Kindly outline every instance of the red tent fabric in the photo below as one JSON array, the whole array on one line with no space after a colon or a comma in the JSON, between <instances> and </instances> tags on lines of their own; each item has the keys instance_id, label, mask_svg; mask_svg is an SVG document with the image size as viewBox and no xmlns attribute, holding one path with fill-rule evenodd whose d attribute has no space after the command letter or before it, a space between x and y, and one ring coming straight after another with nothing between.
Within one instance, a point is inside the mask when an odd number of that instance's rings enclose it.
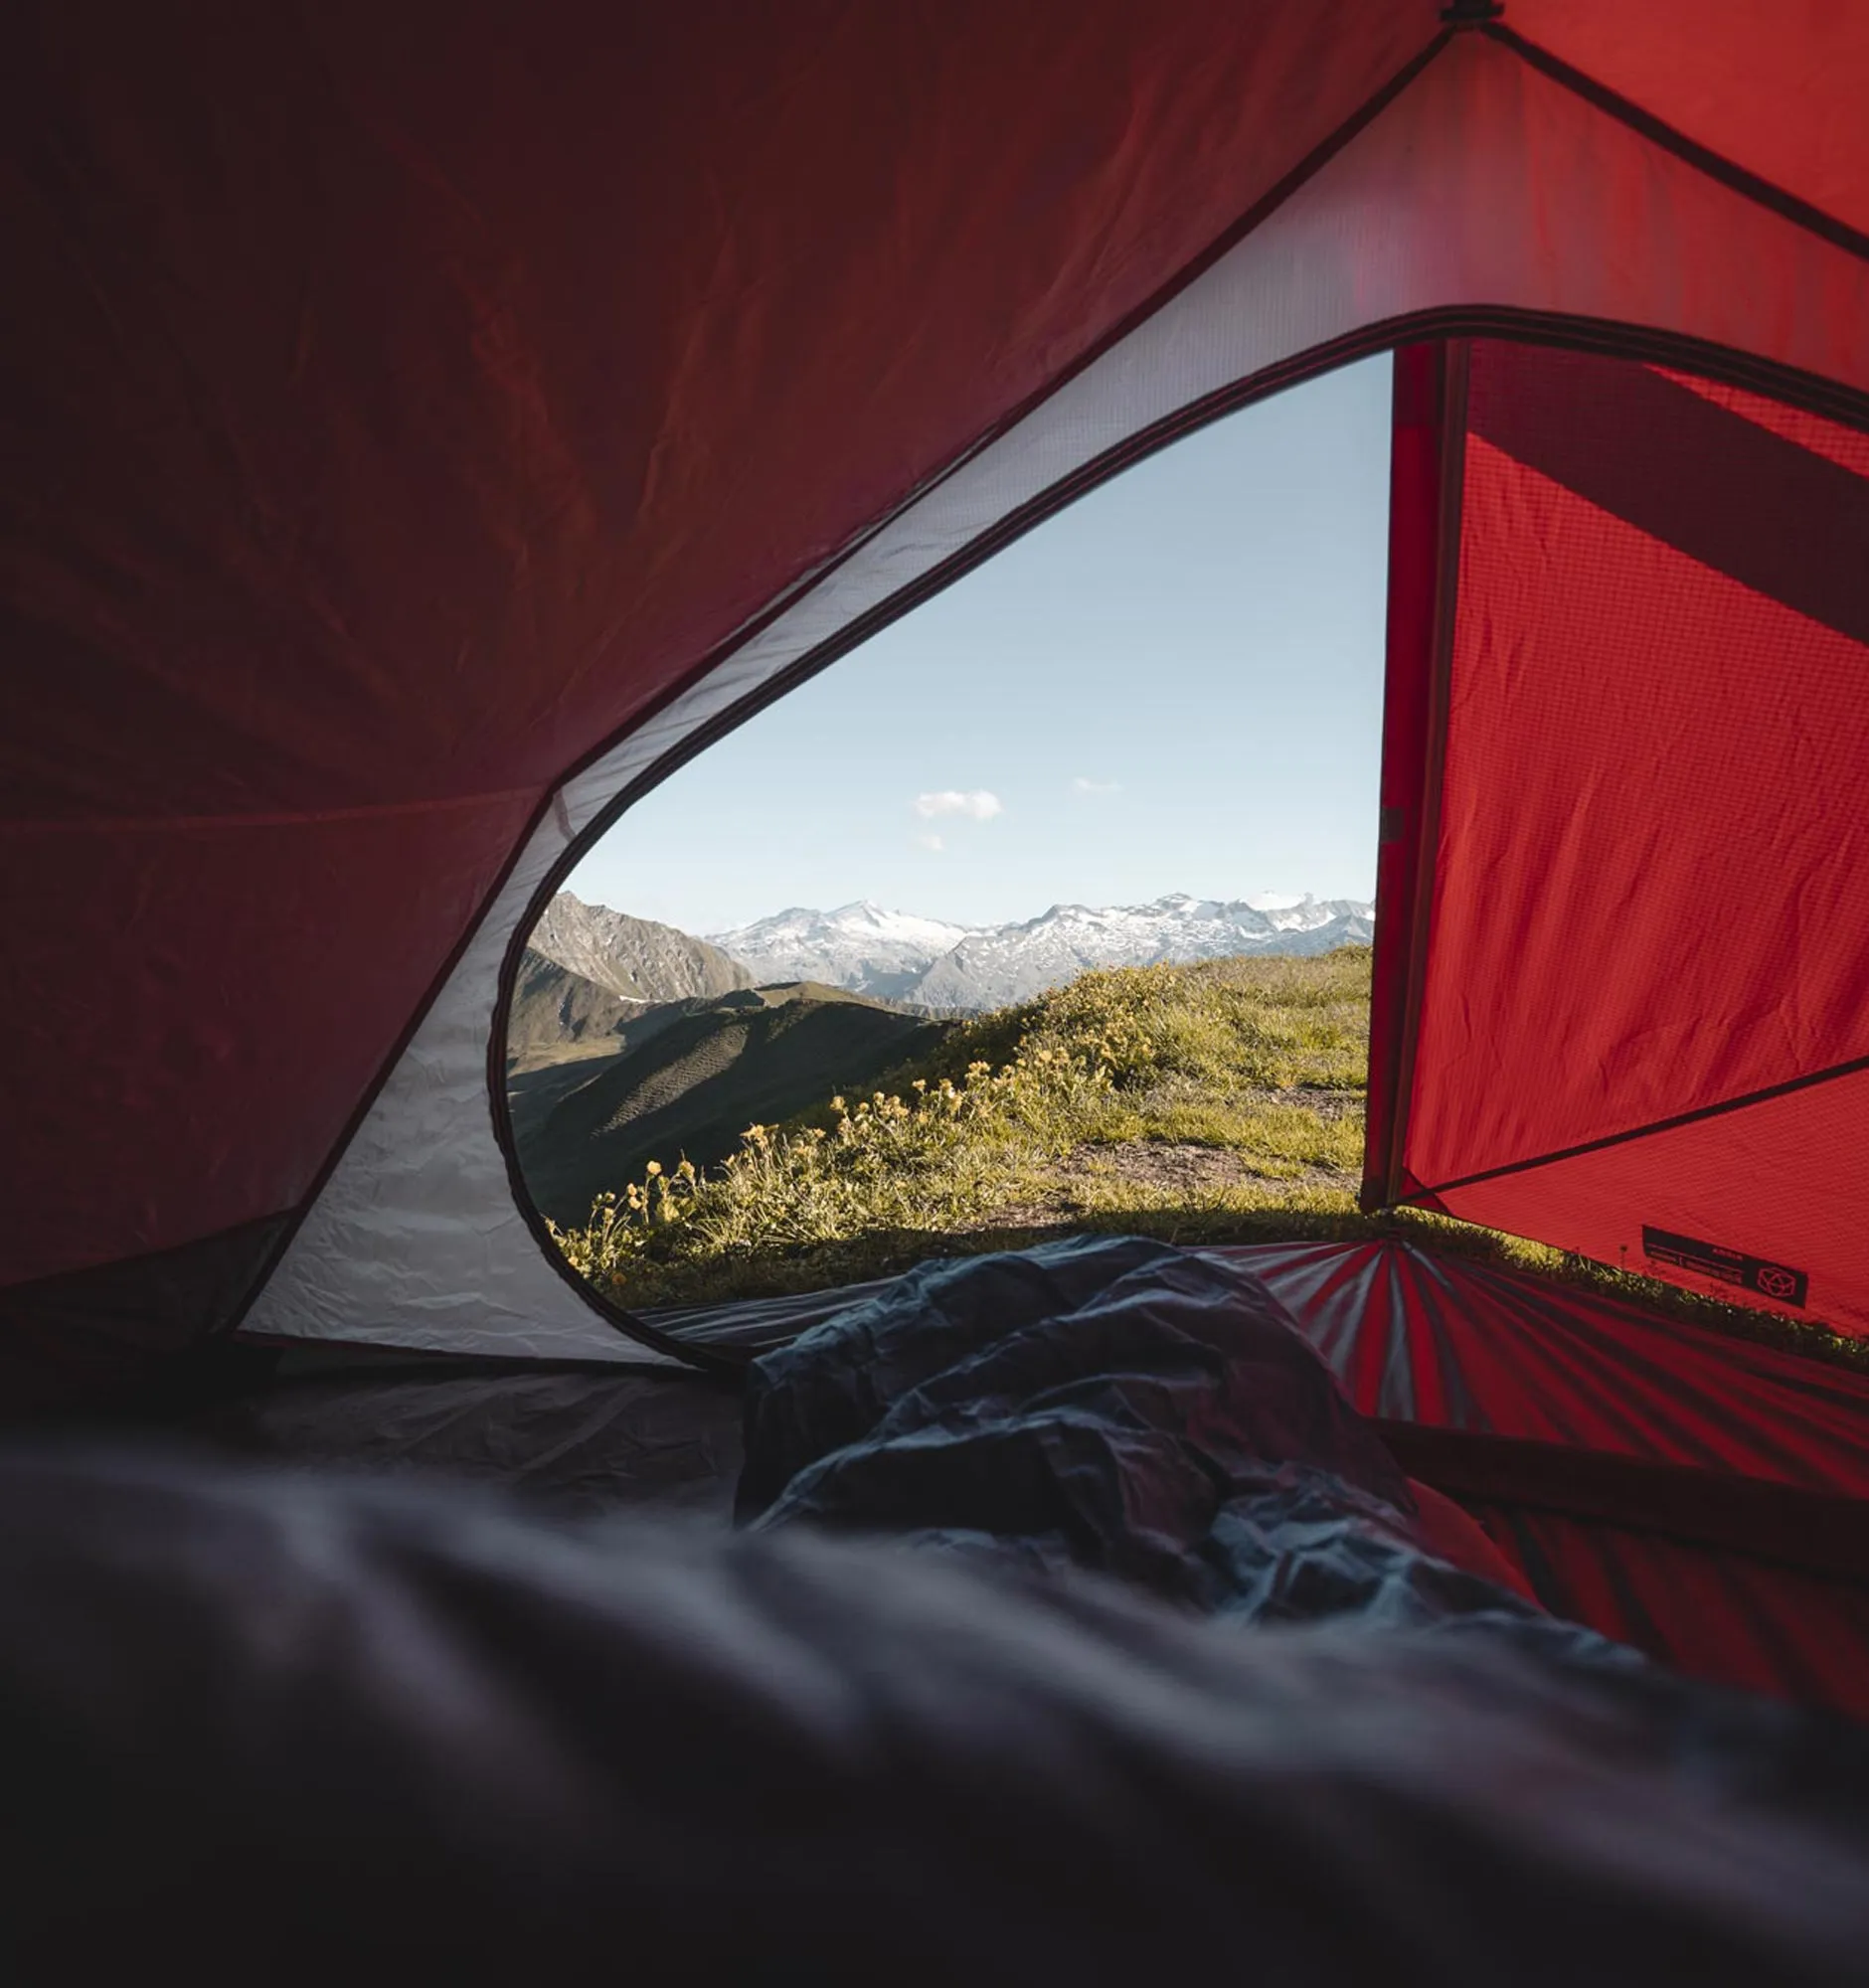
<instances>
[{"instance_id":1,"label":"red tent fabric","mask_svg":"<svg viewBox=\"0 0 1869 1988\"><path fill-rule=\"evenodd\" d=\"M1628 111L1653 118L1708 154L1710 164L1724 160L1845 227L1869 234L1869 187L1860 117L1860 80L1869 70L1869 18L1853 8L1804 8L1793 16L1775 0L1650 0L1634 10L1614 0L1513 0L1498 23L1531 59L1549 57L1597 91L1614 94Z\"/></svg>"},{"instance_id":2,"label":"red tent fabric","mask_svg":"<svg viewBox=\"0 0 1869 1988\"><path fill-rule=\"evenodd\" d=\"M1434 737L1394 741L1432 783L1433 847L1417 885L1429 908L1408 938L1407 992L1409 1041L1404 1123L1389 1128L1392 1196L1747 1301L1804 1310L1844 1331L1869 1334L1869 1243L1859 1219L1869 1173L1869 872L1856 823L1869 743L1869 436L1812 414L1626 361L1484 341L1455 353L1448 389L1458 431L1440 517L1453 597L1442 654L1420 654Z\"/></svg>"},{"instance_id":3,"label":"red tent fabric","mask_svg":"<svg viewBox=\"0 0 1869 1988\"><path fill-rule=\"evenodd\" d=\"M0 1238L0 1279L12 1284L183 1243L301 1204L555 785L795 586L1141 309L1433 40L1433 17L1359 0L1267 9L1216 28L1209 9L699 7L650 14L570 0L531 7L61 5L25 10L2 82L11 310L1 335L10 494L5 594L12 722L0 734L0 852L11 932L0 1084L22 1138ZM58 992L78 973L99 990L78 1013Z\"/></svg>"},{"instance_id":4,"label":"red tent fabric","mask_svg":"<svg viewBox=\"0 0 1869 1988\"><path fill-rule=\"evenodd\" d=\"M1354 1405L1382 1421L1406 1468L1458 1497L1554 1613L1585 1622L1694 1676L1869 1717L1869 1375L1815 1367L1806 1357L1724 1337L1600 1293L1397 1242L1273 1244L1226 1251L1265 1277L1331 1364Z\"/></svg>"}]
</instances>

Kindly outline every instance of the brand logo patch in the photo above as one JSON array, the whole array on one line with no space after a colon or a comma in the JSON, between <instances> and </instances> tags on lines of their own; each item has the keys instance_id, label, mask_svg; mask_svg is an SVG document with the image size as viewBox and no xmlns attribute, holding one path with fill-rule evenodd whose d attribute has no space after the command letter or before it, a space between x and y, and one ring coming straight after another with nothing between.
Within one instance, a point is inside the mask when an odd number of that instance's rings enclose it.
<instances>
[{"instance_id":1,"label":"brand logo patch","mask_svg":"<svg viewBox=\"0 0 1869 1988\"><path fill-rule=\"evenodd\" d=\"M1779 1303L1802 1308L1807 1299L1808 1281L1806 1272L1722 1245L1643 1225L1643 1252L1649 1260L1679 1267L1709 1278L1750 1289Z\"/></svg>"}]
</instances>

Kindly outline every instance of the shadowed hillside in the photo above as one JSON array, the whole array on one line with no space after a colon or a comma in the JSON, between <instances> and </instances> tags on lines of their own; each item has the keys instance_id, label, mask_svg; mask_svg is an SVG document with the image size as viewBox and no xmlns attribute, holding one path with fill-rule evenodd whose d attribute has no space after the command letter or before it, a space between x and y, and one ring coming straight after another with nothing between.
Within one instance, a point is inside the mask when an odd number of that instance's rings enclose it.
<instances>
[{"instance_id":1,"label":"shadowed hillside","mask_svg":"<svg viewBox=\"0 0 1869 1988\"><path fill-rule=\"evenodd\" d=\"M567 1070L514 1078L513 1115L522 1169L537 1206L556 1222L581 1219L600 1191L618 1188L653 1161L672 1171L684 1158L700 1169L716 1165L736 1150L749 1124L789 1118L843 1088L858 1088L906 1058L932 1053L953 1026L908 1014L839 990L806 983L731 993L704 1005L685 1003L653 1015L654 1031L646 1042L629 1041L622 1054L603 1060L580 1082Z\"/></svg>"},{"instance_id":2,"label":"shadowed hillside","mask_svg":"<svg viewBox=\"0 0 1869 1988\"><path fill-rule=\"evenodd\" d=\"M704 996L648 1002L623 999L527 948L515 986L506 1035L508 1077L571 1063L586 1063L639 1048L682 1017L710 1010L718 996Z\"/></svg>"},{"instance_id":3,"label":"shadowed hillside","mask_svg":"<svg viewBox=\"0 0 1869 1988\"><path fill-rule=\"evenodd\" d=\"M506 1052L509 1069L522 1069L543 1063L618 1052L627 1023L648 1012L641 1000L619 996L529 947L523 955L507 1017Z\"/></svg>"}]
</instances>

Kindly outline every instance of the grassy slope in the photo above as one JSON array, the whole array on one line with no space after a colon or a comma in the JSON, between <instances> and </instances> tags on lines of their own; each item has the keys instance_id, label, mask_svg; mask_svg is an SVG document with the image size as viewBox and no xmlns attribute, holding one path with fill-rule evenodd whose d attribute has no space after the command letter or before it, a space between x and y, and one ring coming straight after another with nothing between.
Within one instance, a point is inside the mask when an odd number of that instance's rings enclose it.
<instances>
[{"instance_id":1,"label":"grassy slope","mask_svg":"<svg viewBox=\"0 0 1869 1988\"><path fill-rule=\"evenodd\" d=\"M1232 960L1087 974L1067 988L956 1028L929 1054L892 1072L863 1099L834 1097L778 1126L755 1124L726 1165L708 1177L680 1167L674 1156L596 1203L586 1226L557 1232L570 1260L600 1289L628 1306L697 1302L821 1287L895 1272L927 1257L1018 1245L1068 1231L1139 1232L1186 1242L1412 1234L1445 1248L1536 1269L1691 1315L1713 1326L1862 1363L1861 1353L1810 1324L1719 1303L1545 1248L1428 1216L1363 1217L1355 1206L1362 1156L1369 951L1350 947L1319 958Z\"/></svg>"}]
</instances>

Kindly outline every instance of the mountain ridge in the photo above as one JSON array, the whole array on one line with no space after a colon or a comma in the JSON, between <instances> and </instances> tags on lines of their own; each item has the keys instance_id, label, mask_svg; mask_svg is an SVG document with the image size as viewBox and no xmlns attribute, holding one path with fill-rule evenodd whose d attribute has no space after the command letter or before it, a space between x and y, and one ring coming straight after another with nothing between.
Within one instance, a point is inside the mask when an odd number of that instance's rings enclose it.
<instances>
[{"instance_id":1,"label":"mountain ridge","mask_svg":"<svg viewBox=\"0 0 1869 1988\"><path fill-rule=\"evenodd\" d=\"M861 899L828 911L795 906L727 932L709 934L707 942L749 967L763 982L812 979L884 999L902 998L928 966L978 928L885 910Z\"/></svg>"},{"instance_id":2,"label":"mountain ridge","mask_svg":"<svg viewBox=\"0 0 1869 1988\"><path fill-rule=\"evenodd\" d=\"M1030 919L972 928L886 910L863 900L826 912L798 906L707 939L761 977L807 978L939 1013L978 1010L1034 997L1092 968L1195 961L1220 956L1320 953L1344 944L1368 943L1373 934L1373 907L1367 901L1268 893L1237 900L1205 900L1171 892L1142 906L1110 907L1057 904Z\"/></svg>"},{"instance_id":3,"label":"mountain ridge","mask_svg":"<svg viewBox=\"0 0 1869 1988\"><path fill-rule=\"evenodd\" d=\"M718 947L678 928L585 903L568 891L556 895L527 939L531 951L620 1000L645 1004L697 998L711 999L754 984L748 969Z\"/></svg>"}]
</instances>

